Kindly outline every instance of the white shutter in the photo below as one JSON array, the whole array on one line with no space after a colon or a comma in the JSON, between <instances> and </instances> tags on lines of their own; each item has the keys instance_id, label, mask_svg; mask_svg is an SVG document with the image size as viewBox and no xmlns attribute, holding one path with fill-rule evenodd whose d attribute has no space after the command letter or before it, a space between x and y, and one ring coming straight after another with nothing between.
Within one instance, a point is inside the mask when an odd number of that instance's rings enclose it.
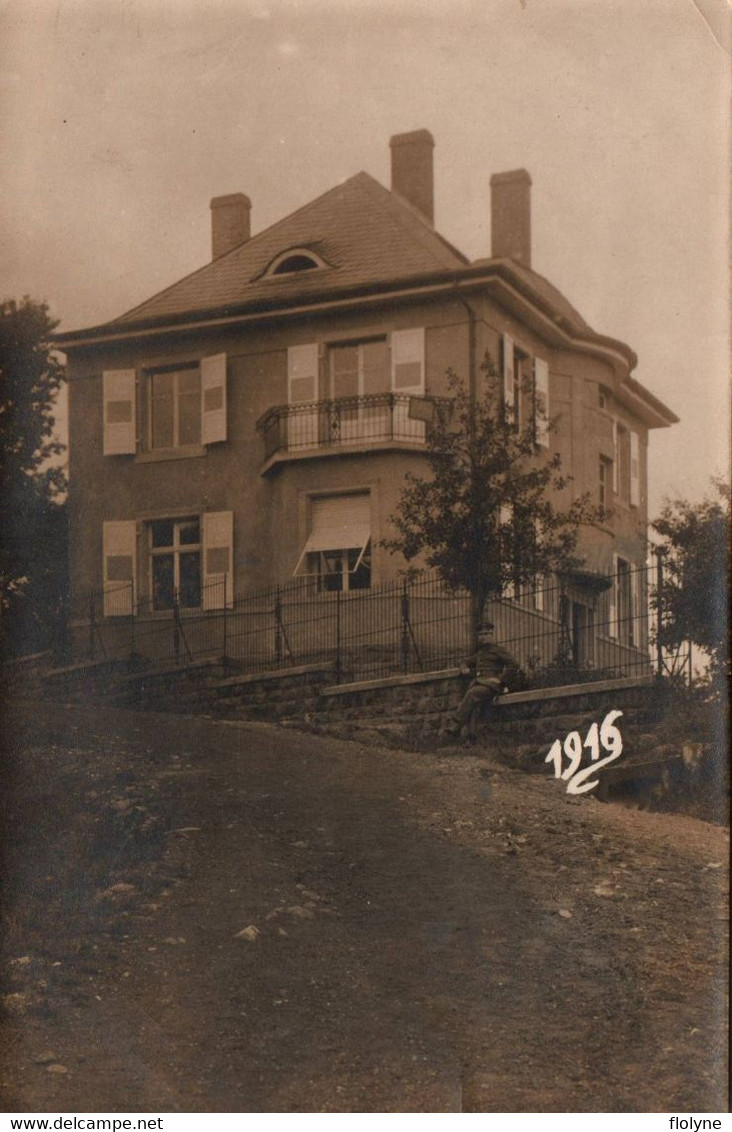
<instances>
[{"instance_id":1,"label":"white shutter","mask_svg":"<svg viewBox=\"0 0 732 1132\"><path fill-rule=\"evenodd\" d=\"M318 344L297 345L288 349L288 404L295 404L303 402L316 401L318 397Z\"/></svg>"},{"instance_id":2,"label":"white shutter","mask_svg":"<svg viewBox=\"0 0 732 1132\"><path fill-rule=\"evenodd\" d=\"M543 577L537 576L534 583L534 605L536 610L544 613L545 605L544 584L545 580Z\"/></svg>"},{"instance_id":3,"label":"white shutter","mask_svg":"<svg viewBox=\"0 0 732 1132\"><path fill-rule=\"evenodd\" d=\"M233 577L233 511L209 512L203 514L203 610L232 608L234 604Z\"/></svg>"},{"instance_id":4,"label":"white shutter","mask_svg":"<svg viewBox=\"0 0 732 1132\"><path fill-rule=\"evenodd\" d=\"M392 390L396 393L423 394L425 386L425 337L424 328L413 328L391 332L391 341Z\"/></svg>"},{"instance_id":5,"label":"white shutter","mask_svg":"<svg viewBox=\"0 0 732 1132\"><path fill-rule=\"evenodd\" d=\"M537 410L535 422L535 438L538 445L549 448L549 369L546 361L537 357L534 361L535 394Z\"/></svg>"},{"instance_id":6,"label":"white shutter","mask_svg":"<svg viewBox=\"0 0 732 1132\"><path fill-rule=\"evenodd\" d=\"M201 431L203 445L227 440L227 354L221 354L206 357L201 360L201 395L202 399L201 412L202 425Z\"/></svg>"},{"instance_id":7,"label":"white shutter","mask_svg":"<svg viewBox=\"0 0 732 1132\"><path fill-rule=\"evenodd\" d=\"M515 373L514 342L511 336L504 333L502 337L502 380L504 407L506 413L513 415L514 407Z\"/></svg>"},{"instance_id":8,"label":"white shutter","mask_svg":"<svg viewBox=\"0 0 732 1132\"><path fill-rule=\"evenodd\" d=\"M319 351L317 343L296 346L288 348L288 402L290 406L296 406L302 403L315 403L318 399L319 387ZM319 444L319 409L313 404L312 407L293 409L287 419L287 445L293 449L317 448Z\"/></svg>"},{"instance_id":9,"label":"white shutter","mask_svg":"<svg viewBox=\"0 0 732 1132\"><path fill-rule=\"evenodd\" d=\"M638 648L641 640L641 622L643 615L642 603L643 595L643 572L642 567L634 563L629 563L630 616L629 641Z\"/></svg>"},{"instance_id":10,"label":"white shutter","mask_svg":"<svg viewBox=\"0 0 732 1132\"><path fill-rule=\"evenodd\" d=\"M136 454L136 377L134 369L103 371L103 455Z\"/></svg>"},{"instance_id":11,"label":"white shutter","mask_svg":"<svg viewBox=\"0 0 732 1132\"><path fill-rule=\"evenodd\" d=\"M513 513L512 507L508 504L502 502L499 509L499 520L500 526L499 537L503 542L503 525L511 525ZM508 582L503 591L503 596L512 601L518 597L515 582L513 579ZM505 546L501 546L501 566L506 565L505 552ZM513 549L509 546L509 550Z\"/></svg>"},{"instance_id":12,"label":"white shutter","mask_svg":"<svg viewBox=\"0 0 732 1132\"><path fill-rule=\"evenodd\" d=\"M640 453L639 434L631 429L630 434L630 502L632 506L640 506Z\"/></svg>"},{"instance_id":13,"label":"white shutter","mask_svg":"<svg viewBox=\"0 0 732 1132\"><path fill-rule=\"evenodd\" d=\"M129 616L134 613L136 592L136 562L137 534L136 521L109 521L103 523L103 588L104 616Z\"/></svg>"},{"instance_id":14,"label":"white shutter","mask_svg":"<svg viewBox=\"0 0 732 1132\"><path fill-rule=\"evenodd\" d=\"M618 613L618 558L617 554L613 554L612 565L613 563L612 581L611 588L607 591L608 597L608 636L617 640L618 634L618 627L617 623Z\"/></svg>"},{"instance_id":15,"label":"white shutter","mask_svg":"<svg viewBox=\"0 0 732 1132\"><path fill-rule=\"evenodd\" d=\"M613 491L616 496L619 494L619 457L618 434L618 422L615 417L613 420Z\"/></svg>"}]
</instances>

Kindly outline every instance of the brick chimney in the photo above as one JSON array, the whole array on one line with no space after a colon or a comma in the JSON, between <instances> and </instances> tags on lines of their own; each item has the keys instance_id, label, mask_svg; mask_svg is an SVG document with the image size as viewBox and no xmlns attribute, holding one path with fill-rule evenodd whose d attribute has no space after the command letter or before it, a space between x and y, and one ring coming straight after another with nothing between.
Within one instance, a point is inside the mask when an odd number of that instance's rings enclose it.
<instances>
[{"instance_id":1,"label":"brick chimney","mask_svg":"<svg viewBox=\"0 0 732 1132\"><path fill-rule=\"evenodd\" d=\"M212 259L216 259L249 239L251 234L251 201L242 192L228 195L215 198L210 201L211 215Z\"/></svg>"},{"instance_id":2,"label":"brick chimney","mask_svg":"<svg viewBox=\"0 0 732 1132\"><path fill-rule=\"evenodd\" d=\"M393 136L390 140L391 156L391 189L400 195L421 212L431 225L434 221L433 152L435 142L429 130L423 129Z\"/></svg>"},{"instance_id":3,"label":"brick chimney","mask_svg":"<svg viewBox=\"0 0 732 1132\"><path fill-rule=\"evenodd\" d=\"M523 169L494 174L491 178L491 256L496 257L509 257L527 267L531 267L531 224L530 203L531 179L529 173Z\"/></svg>"}]
</instances>

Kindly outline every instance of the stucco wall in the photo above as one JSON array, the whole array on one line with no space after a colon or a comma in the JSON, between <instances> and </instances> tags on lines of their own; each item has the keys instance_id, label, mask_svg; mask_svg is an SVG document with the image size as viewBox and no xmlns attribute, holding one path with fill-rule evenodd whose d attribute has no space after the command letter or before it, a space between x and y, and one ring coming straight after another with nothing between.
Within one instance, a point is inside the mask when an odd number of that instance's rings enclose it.
<instances>
[{"instance_id":1,"label":"stucco wall","mask_svg":"<svg viewBox=\"0 0 732 1132\"><path fill-rule=\"evenodd\" d=\"M234 587L239 592L286 580L292 574L307 534L307 499L315 493L367 488L372 494L372 537L375 544L388 532L388 517L394 511L406 471L424 467L424 457L415 450L332 452L284 461L266 471L263 443L255 424L270 407L287 404L287 348L292 345L385 333L412 326L426 327L426 392L444 396L448 367L467 378L469 353L468 314L463 304L450 298L327 316L295 319L218 332L210 331L141 339L126 346L74 350L70 358L70 472L71 574L74 593L102 589L102 521L170 517L209 511L234 511ZM581 543L591 569L610 574L613 550L637 564L644 557L646 431L615 404L602 411L598 408L598 385L613 391L618 381L611 365L579 351L556 350L495 303L474 298L477 362L488 351L498 365L500 333L507 332L529 355L538 355L549 362L551 415L558 420L550 448L561 452L564 470L574 478L558 502L562 504L587 491L597 499L599 454L612 455L612 415L639 431L641 442L641 507L615 501L615 515L604 529L584 532ZM186 458L144 460L137 456L104 456L102 450L102 371L194 360L224 351L228 358L228 438ZM399 562L376 544L373 553L374 584L387 581L398 572ZM139 587L145 589L144 553L138 555ZM139 419L144 430L144 397L139 393Z\"/></svg>"}]
</instances>

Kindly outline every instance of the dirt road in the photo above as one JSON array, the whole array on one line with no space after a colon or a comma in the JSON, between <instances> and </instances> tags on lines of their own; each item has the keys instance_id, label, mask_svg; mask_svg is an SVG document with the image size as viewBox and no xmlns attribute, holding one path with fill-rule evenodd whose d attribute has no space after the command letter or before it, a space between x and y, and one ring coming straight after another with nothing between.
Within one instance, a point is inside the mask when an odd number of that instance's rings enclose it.
<instances>
[{"instance_id":1,"label":"dirt road","mask_svg":"<svg viewBox=\"0 0 732 1132\"><path fill-rule=\"evenodd\" d=\"M284 1112L708 1111L725 1109L727 831L688 818L633 812L586 797L569 800L555 781L507 771L481 751L424 755L374 749L261 725L22 703L5 716L11 740L6 785L5 1008L4 1111Z\"/></svg>"}]
</instances>

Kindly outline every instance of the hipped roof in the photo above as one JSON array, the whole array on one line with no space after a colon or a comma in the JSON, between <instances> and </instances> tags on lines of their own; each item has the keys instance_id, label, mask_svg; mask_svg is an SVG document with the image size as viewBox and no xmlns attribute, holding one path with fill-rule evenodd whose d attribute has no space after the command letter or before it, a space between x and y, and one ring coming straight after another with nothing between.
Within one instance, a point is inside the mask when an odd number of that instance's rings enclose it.
<instances>
[{"instance_id":1,"label":"hipped roof","mask_svg":"<svg viewBox=\"0 0 732 1132\"><path fill-rule=\"evenodd\" d=\"M115 320L113 325L125 325L210 309L274 300L282 301L321 293L324 289L349 289L397 278L415 278L465 266L469 261L428 225L410 204L385 189L364 171L359 173ZM291 275L263 276L269 264L284 251L309 247L329 266L313 272L298 272Z\"/></svg>"},{"instance_id":2,"label":"hipped roof","mask_svg":"<svg viewBox=\"0 0 732 1132\"><path fill-rule=\"evenodd\" d=\"M531 302L547 323L577 346L585 345L611 351L628 372L638 361L628 345L595 333L569 301L542 275L510 259L482 259L472 262L441 236L418 210L396 193L388 191L366 172L360 172L245 242L113 320L99 326L58 334L54 340L61 349L131 337L139 333L208 321L287 312L357 297L440 287L468 288L488 279L494 287L497 299L510 307L513 295ZM269 265L288 250L310 250L326 265L310 271L267 275ZM655 424L669 424L678 419L662 403L633 381L635 397L646 401Z\"/></svg>"}]
</instances>

